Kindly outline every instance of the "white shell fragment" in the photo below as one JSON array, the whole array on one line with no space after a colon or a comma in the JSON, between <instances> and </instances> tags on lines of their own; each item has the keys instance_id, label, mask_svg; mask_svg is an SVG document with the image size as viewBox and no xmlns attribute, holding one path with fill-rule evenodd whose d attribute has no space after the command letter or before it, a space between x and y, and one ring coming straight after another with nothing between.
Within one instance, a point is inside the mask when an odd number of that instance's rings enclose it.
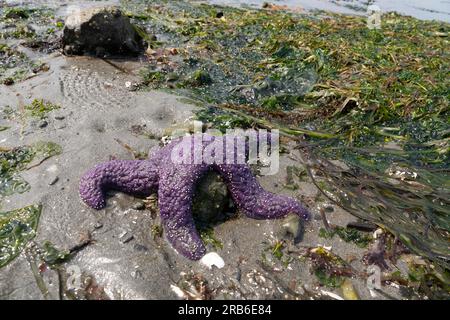
<instances>
[{"instance_id":1,"label":"white shell fragment","mask_svg":"<svg viewBox=\"0 0 450 320\"><path fill-rule=\"evenodd\" d=\"M201 258L200 262L204 265L211 269L213 265L220 269L224 267L225 265L225 263L223 259L215 252L211 252L206 254Z\"/></svg>"},{"instance_id":2,"label":"white shell fragment","mask_svg":"<svg viewBox=\"0 0 450 320\"><path fill-rule=\"evenodd\" d=\"M334 293L328 291L322 290L321 289L321 293L326 295L336 300L343 300L345 299L340 296Z\"/></svg>"}]
</instances>

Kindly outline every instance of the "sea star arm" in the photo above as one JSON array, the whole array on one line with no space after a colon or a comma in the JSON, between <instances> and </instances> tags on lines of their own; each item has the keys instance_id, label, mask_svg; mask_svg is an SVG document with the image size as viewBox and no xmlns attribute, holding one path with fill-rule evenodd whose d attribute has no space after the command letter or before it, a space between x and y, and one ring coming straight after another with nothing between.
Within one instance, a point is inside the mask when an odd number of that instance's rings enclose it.
<instances>
[{"instance_id":1,"label":"sea star arm","mask_svg":"<svg viewBox=\"0 0 450 320\"><path fill-rule=\"evenodd\" d=\"M217 169L224 179L228 186L232 197L239 209L245 213L248 217L256 219L274 219L281 218L290 213L296 214L305 220L309 219L309 211L301 205L298 201L286 196L274 194L263 189L257 180L253 175L249 166L245 165L224 165L217 165Z\"/></svg>"},{"instance_id":2,"label":"sea star arm","mask_svg":"<svg viewBox=\"0 0 450 320\"><path fill-rule=\"evenodd\" d=\"M158 174L157 169L150 161L128 160L114 160L97 165L89 171L81 178L79 190L82 200L91 207L97 209L104 208L106 204L105 197L106 190L116 190L130 194L146 196L150 194L158 185Z\"/></svg>"},{"instance_id":3,"label":"sea star arm","mask_svg":"<svg viewBox=\"0 0 450 320\"><path fill-rule=\"evenodd\" d=\"M201 258L205 255L206 251L205 247L196 229L192 213L192 204L194 193L196 183L208 167L199 165L177 165L167 167L161 171L160 181L158 195L160 215L163 223L165 233L168 240L177 251L186 257L193 260L197 260Z\"/></svg>"}]
</instances>

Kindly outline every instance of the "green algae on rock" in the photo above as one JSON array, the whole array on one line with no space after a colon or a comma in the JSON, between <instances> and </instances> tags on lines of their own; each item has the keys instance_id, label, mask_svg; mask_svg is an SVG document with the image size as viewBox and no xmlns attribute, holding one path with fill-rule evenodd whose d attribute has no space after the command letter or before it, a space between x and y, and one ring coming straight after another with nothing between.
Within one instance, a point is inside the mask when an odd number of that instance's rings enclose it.
<instances>
[{"instance_id":1,"label":"green algae on rock","mask_svg":"<svg viewBox=\"0 0 450 320\"><path fill-rule=\"evenodd\" d=\"M18 39L27 40L47 38L49 35L47 31L56 23L55 15L55 11L52 9L44 7L40 8L20 7L9 7L11 8L5 7L0 8L0 39Z\"/></svg>"},{"instance_id":2,"label":"green algae on rock","mask_svg":"<svg viewBox=\"0 0 450 320\"><path fill-rule=\"evenodd\" d=\"M22 80L31 70L34 66L33 62L23 53L16 50L12 48L5 44L0 44L0 83L8 85L12 84L18 80Z\"/></svg>"}]
</instances>

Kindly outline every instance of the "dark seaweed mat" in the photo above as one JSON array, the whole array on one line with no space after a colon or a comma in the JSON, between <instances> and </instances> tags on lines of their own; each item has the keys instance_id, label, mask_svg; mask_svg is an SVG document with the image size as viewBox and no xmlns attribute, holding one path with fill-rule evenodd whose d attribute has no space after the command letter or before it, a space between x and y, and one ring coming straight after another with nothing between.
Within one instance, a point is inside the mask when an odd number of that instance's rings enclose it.
<instances>
[{"instance_id":1,"label":"dark seaweed mat","mask_svg":"<svg viewBox=\"0 0 450 320\"><path fill-rule=\"evenodd\" d=\"M412 165L400 156L389 156L390 162L386 159L381 161L375 156L382 149L357 150L342 148L346 153L344 157L346 166L336 164L323 157L316 157L312 151L311 164L309 168L309 175L324 195L357 217L373 222L391 232L409 248L417 254L427 257L448 268L450 257L449 243L450 237L450 169L429 169ZM370 160L360 154L367 151L373 156Z\"/></svg>"}]
</instances>

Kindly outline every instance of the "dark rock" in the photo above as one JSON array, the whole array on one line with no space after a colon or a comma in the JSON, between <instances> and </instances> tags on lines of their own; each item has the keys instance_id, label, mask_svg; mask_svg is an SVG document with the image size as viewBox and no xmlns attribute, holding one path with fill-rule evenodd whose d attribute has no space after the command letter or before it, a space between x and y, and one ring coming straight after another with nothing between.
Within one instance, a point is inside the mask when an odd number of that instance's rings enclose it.
<instances>
[{"instance_id":1,"label":"dark rock","mask_svg":"<svg viewBox=\"0 0 450 320\"><path fill-rule=\"evenodd\" d=\"M14 80L12 78L8 77L9 78L6 78L3 80L3 84L9 86L14 84Z\"/></svg>"},{"instance_id":2,"label":"dark rock","mask_svg":"<svg viewBox=\"0 0 450 320\"><path fill-rule=\"evenodd\" d=\"M148 249L146 246L140 244L136 244L132 247L137 251L141 252L145 252L149 250Z\"/></svg>"},{"instance_id":3,"label":"dark rock","mask_svg":"<svg viewBox=\"0 0 450 320\"><path fill-rule=\"evenodd\" d=\"M127 232L122 233L119 237L119 238L121 242L121 243L125 244L129 242L134 239L134 236L131 234Z\"/></svg>"},{"instance_id":4,"label":"dark rock","mask_svg":"<svg viewBox=\"0 0 450 320\"><path fill-rule=\"evenodd\" d=\"M352 228L360 231L371 232L375 231L378 227L377 225L367 221L356 221L354 222L350 222L347 224L347 228Z\"/></svg>"},{"instance_id":5,"label":"dark rock","mask_svg":"<svg viewBox=\"0 0 450 320\"><path fill-rule=\"evenodd\" d=\"M124 16L118 8L114 7L105 7L103 8L93 8L78 12L73 14L67 18L63 33L62 45L64 53L70 55L74 55L93 54L98 56L111 55L136 55L142 48L142 39L136 31L128 17Z\"/></svg>"},{"instance_id":6,"label":"dark rock","mask_svg":"<svg viewBox=\"0 0 450 320\"><path fill-rule=\"evenodd\" d=\"M137 210L144 210L145 208L145 203L141 201L136 203L132 206L132 209Z\"/></svg>"},{"instance_id":7,"label":"dark rock","mask_svg":"<svg viewBox=\"0 0 450 320\"><path fill-rule=\"evenodd\" d=\"M299 243L302 239L303 237L304 227L302 223L301 222L301 218L296 215L289 215L283 219L282 222L281 238L289 240L289 239L293 238L295 244Z\"/></svg>"},{"instance_id":8,"label":"dark rock","mask_svg":"<svg viewBox=\"0 0 450 320\"><path fill-rule=\"evenodd\" d=\"M55 176L51 178L49 182L50 187L51 186L57 183L59 179L59 177L57 176Z\"/></svg>"},{"instance_id":9,"label":"dark rock","mask_svg":"<svg viewBox=\"0 0 450 320\"><path fill-rule=\"evenodd\" d=\"M48 123L46 120L43 120L39 122L38 125L39 128L43 128L47 127Z\"/></svg>"},{"instance_id":10,"label":"dark rock","mask_svg":"<svg viewBox=\"0 0 450 320\"><path fill-rule=\"evenodd\" d=\"M99 229L103 227L103 224L101 222L97 222L94 226L95 229Z\"/></svg>"}]
</instances>

